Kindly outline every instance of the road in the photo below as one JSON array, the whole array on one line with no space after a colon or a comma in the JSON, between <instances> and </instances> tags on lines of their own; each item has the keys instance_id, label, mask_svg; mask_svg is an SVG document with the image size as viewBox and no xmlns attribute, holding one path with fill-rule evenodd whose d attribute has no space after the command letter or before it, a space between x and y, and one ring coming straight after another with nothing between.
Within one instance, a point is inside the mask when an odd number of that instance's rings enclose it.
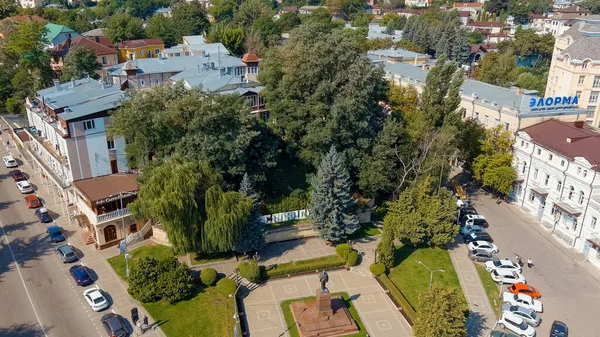
<instances>
[{"instance_id":1,"label":"road","mask_svg":"<svg viewBox=\"0 0 600 337\"><path fill-rule=\"evenodd\" d=\"M2 164L0 170L0 234L2 238L0 246L0 296L3 304L0 308L0 336L49 336L66 337L99 336L101 331L98 316L87 308L81 294L84 289L74 286L74 282L68 273L68 269L72 264L62 264L54 252L54 247L48 240L45 231L45 225L37 221L33 210L28 209L7 168ZM4 142L0 148L0 156L8 155ZM21 168L27 173L27 168ZM85 256L81 259L85 263Z\"/></svg>"},{"instance_id":2,"label":"road","mask_svg":"<svg viewBox=\"0 0 600 337\"><path fill-rule=\"evenodd\" d=\"M538 288L542 294L541 301L544 307L544 311L541 315L542 323L536 330L538 336L547 336L551 325L554 320L560 320L568 324L570 331L569 336L578 337L596 337L600 336L598 316L600 312L600 282L593 277L585 265L584 258L563 246L546 232L534 218L527 216L515 205L508 205L504 203L498 205L490 197L483 195L474 197L474 205L478 212L486 217L490 225L488 231L494 239L500 250L498 257L503 258L508 258L514 261L517 254L522 257L525 261L529 258L533 259L534 267L529 270L526 265L523 272L528 284Z\"/></svg>"}]
</instances>

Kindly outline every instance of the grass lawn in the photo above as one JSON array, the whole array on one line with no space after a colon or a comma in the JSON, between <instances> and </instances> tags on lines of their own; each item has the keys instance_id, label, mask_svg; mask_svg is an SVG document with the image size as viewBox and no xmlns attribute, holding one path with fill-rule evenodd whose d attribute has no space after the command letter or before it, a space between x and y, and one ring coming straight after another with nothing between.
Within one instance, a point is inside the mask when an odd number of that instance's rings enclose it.
<instances>
[{"instance_id":1,"label":"grass lawn","mask_svg":"<svg viewBox=\"0 0 600 337\"><path fill-rule=\"evenodd\" d=\"M456 288L462 294L459 279L451 261L448 251L440 248L421 248L417 249L407 246L403 246L396 249L395 260L395 266L392 272L388 276L418 313L419 307L419 295L429 290L430 273L428 269L416 262L418 260L433 270L445 269L445 272L435 272L433 275L433 284ZM465 304L465 308L467 307L466 300L463 295L463 300Z\"/></svg>"},{"instance_id":2,"label":"grass lawn","mask_svg":"<svg viewBox=\"0 0 600 337\"><path fill-rule=\"evenodd\" d=\"M234 300L218 293L216 287L208 287L203 289L199 289L187 300L182 301L172 305L163 302L145 303L142 305L156 321L167 336L172 337L185 337L194 336L196 337L233 336L233 327L236 321L232 318L234 313Z\"/></svg>"},{"instance_id":3,"label":"grass lawn","mask_svg":"<svg viewBox=\"0 0 600 337\"><path fill-rule=\"evenodd\" d=\"M475 266L491 305L497 317L499 316L501 311L502 301L499 297L499 287L497 283L493 281L489 273L483 266L476 263Z\"/></svg>"},{"instance_id":4,"label":"grass lawn","mask_svg":"<svg viewBox=\"0 0 600 337\"><path fill-rule=\"evenodd\" d=\"M221 253L217 254L205 255L194 253L190 253L190 258L192 265L197 265L209 263L213 262L217 262L226 261L232 259L234 256L232 252L229 252L225 253Z\"/></svg>"},{"instance_id":5,"label":"grass lawn","mask_svg":"<svg viewBox=\"0 0 600 337\"><path fill-rule=\"evenodd\" d=\"M130 266L135 263L139 259L145 256L150 256L160 260L174 255L171 248L158 244L149 244L128 252L131 256L129 260ZM112 266L115 271L122 279L126 280L126 263L125 259L124 254L122 254L108 259L109 264Z\"/></svg>"},{"instance_id":6,"label":"grass lawn","mask_svg":"<svg viewBox=\"0 0 600 337\"><path fill-rule=\"evenodd\" d=\"M289 305L293 302L308 300L313 300L316 298L314 297L309 297L287 300L280 303L284 316L290 337L298 337L300 336L292 313ZM358 313L352 304L347 293L343 292L338 293L333 293L332 296L341 296L352 317L356 323L359 329L359 332L355 334L349 335L346 337L362 337L366 336L366 330L364 325L360 319Z\"/></svg>"},{"instance_id":7,"label":"grass lawn","mask_svg":"<svg viewBox=\"0 0 600 337\"><path fill-rule=\"evenodd\" d=\"M360 228L360 229L353 233L347 238L350 240L355 240L369 236L373 236L381 234L381 230L371 223L366 223L368 224L362 224Z\"/></svg>"}]
</instances>

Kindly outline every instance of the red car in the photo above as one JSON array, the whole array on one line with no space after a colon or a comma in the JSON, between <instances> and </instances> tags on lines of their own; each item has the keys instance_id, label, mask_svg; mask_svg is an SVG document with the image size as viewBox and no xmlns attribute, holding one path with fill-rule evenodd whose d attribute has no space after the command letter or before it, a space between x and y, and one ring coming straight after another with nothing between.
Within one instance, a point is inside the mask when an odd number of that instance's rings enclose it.
<instances>
[{"instance_id":1,"label":"red car","mask_svg":"<svg viewBox=\"0 0 600 337\"><path fill-rule=\"evenodd\" d=\"M542 296L541 295L538 289L536 288L523 283L515 283L508 288L509 292L513 294L524 294L530 296L534 299L538 299Z\"/></svg>"},{"instance_id":2,"label":"red car","mask_svg":"<svg viewBox=\"0 0 600 337\"><path fill-rule=\"evenodd\" d=\"M24 199L29 208L37 208L41 206L41 202L37 196L32 194L31 195L27 195Z\"/></svg>"},{"instance_id":3,"label":"red car","mask_svg":"<svg viewBox=\"0 0 600 337\"><path fill-rule=\"evenodd\" d=\"M27 179L23 173L20 170L16 169L18 170L13 170L9 172L11 176L14 180L15 182L22 181Z\"/></svg>"}]
</instances>

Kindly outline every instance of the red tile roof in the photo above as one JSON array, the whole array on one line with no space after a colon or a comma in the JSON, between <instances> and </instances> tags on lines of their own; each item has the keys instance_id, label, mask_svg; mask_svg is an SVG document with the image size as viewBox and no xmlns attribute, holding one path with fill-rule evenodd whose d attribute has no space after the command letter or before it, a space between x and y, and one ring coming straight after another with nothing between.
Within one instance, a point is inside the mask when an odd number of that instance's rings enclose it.
<instances>
[{"instance_id":1,"label":"red tile roof","mask_svg":"<svg viewBox=\"0 0 600 337\"><path fill-rule=\"evenodd\" d=\"M500 32L501 33L493 33L488 36L490 37L511 37L508 34Z\"/></svg>"},{"instance_id":2,"label":"red tile roof","mask_svg":"<svg viewBox=\"0 0 600 337\"><path fill-rule=\"evenodd\" d=\"M38 16L34 15L29 15L25 16L18 16L8 17L0 21L15 21L24 23L28 23L33 21L42 22L42 23L47 21Z\"/></svg>"},{"instance_id":3,"label":"red tile roof","mask_svg":"<svg viewBox=\"0 0 600 337\"><path fill-rule=\"evenodd\" d=\"M471 13L472 12L466 11L458 11L459 18L460 17L469 17Z\"/></svg>"},{"instance_id":4,"label":"red tile roof","mask_svg":"<svg viewBox=\"0 0 600 337\"><path fill-rule=\"evenodd\" d=\"M251 62L260 62L260 60L255 54L249 53L245 53L247 54L244 54L241 60L246 63Z\"/></svg>"},{"instance_id":5,"label":"red tile roof","mask_svg":"<svg viewBox=\"0 0 600 337\"><path fill-rule=\"evenodd\" d=\"M153 46L160 45L164 46L164 43L162 39L158 38L149 38L151 39L147 39L131 40L125 41L118 44L115 46L119 49L123 49L136 48L147 46Z\"/></svg>"},{"instance_id":6,"label":"red tile roof","mask_svg":"<svg viewBox=\"0 0 600 337\"><path fill-rule=\"evenodd\" d=\"M117 50L97 42L93 39L88 39L82 36L78 36L70 42L70 44L66 41L58 45L52 49L52 53L63 56L67 54L70 48L78 46L87 46L94 50L97 56L117 54Z\"/></svg>"},{"instance_id":7,"label":"red tile roof","mask_svg":"<svg viewBox=\"0 0 600 337\"><path fill-rule=\"evenodd\" d=\"M600 148L600 134L590 127L582 120L577 123L582 127L577 127L574 123L562 122L552 119L534 125L521 130L529 135L534 143L541 145L572 160L576 157L583 157L592 164L594 170L600 171L600 151L597 150Z\"/></svg>"},{"instance_id":8,"label":"red tile roof","mask_svg":"<svg viewBox=\"0 0 600 337\"><path fill-rule=\"evenodd\" d=\"M482 3L476 2L456 2L453 4L453 8L459 8L466 7L475 8L479 7L480 8L482 7Z\"/></svg>"},{"instance_id":9,"label":"red tile roof","mask_svg":"<svg viewBox=\"0 0 600 337\"><path fill-rule=\"evenodd\" d=\"M484 21L475 21L468 23L467 26L478 27L497 27L502 28L503 26L502 24L498 22Z\"/></svg>"}]
</instances>

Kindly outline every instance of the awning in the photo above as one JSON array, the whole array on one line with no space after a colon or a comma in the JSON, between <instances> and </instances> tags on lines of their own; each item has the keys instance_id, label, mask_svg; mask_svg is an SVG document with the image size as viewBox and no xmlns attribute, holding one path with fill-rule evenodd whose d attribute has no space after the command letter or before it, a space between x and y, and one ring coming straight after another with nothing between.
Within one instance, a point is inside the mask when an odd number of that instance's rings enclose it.
<instances>
[{"instance_id":1,"label":"awning","mask_svg":"<svg viewBox=\"0 0 600 337\"><path fill-rule=\"evenodd\" d=\"M563 211L568 214L572 216L577 217L582 214L581 210L577 209L574 208L565 203L561 202L555 202L555 206Z\"/></svg>"},{"instance_id":2,"label":"awning","mask_svg":"<svg viewBox=\"0 0 600 337\"><path fill-rule=\"evenodd\" d=\"M531 190L532 191L537 194L544 197L548 195L548 191L545 189L544 189L537 187L532 187Z\"/></svg>"},{"instance_id":3,"label":"awning","mask_svg":"<svg viewBox=\"0 0 600 337\"><path fill-rule=\"evenodd\" d=\"M101 205L110 202L115 201L132 196L137 194L139 187L137 183L137 174L123 174L119 173L99 177L80 180L73 182L73 185L88 202L93 206Z\"/></svg>"},{"instance_id":4,"label":"awning","mask_svg":"<svg viewBox=\"0 0 600 337\"><path fill-rule=\"evenodd\" d=\"M600 248L600 238L599 238L595 236L590 237L592 238L587 238L586 241L590 242L593 246L594 249Z\"/></svg>"}]
</instances>

